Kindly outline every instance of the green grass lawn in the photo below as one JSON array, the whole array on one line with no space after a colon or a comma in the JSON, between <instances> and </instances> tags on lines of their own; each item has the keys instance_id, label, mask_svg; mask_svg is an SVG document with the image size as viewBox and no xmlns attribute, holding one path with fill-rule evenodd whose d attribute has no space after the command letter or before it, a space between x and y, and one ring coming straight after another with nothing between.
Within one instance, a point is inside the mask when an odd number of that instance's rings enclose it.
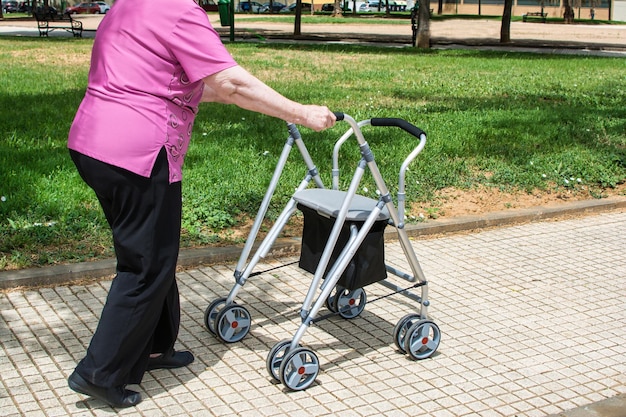
<instances>
[{"instance_id":1,"label":"green grass lawn","mask_svg":"<svg viewBox=\"0 0 626 417\"><path fill-rule=\"evenodd\" d=\"M227 47L241 64L284 95L303 102L323 104L361 120L376 117L400 117L426 130L429 142L406 176L409 203L432 202L437 191L446 188L495 187L502 190L549 191L572 188L596 198L626 180L626 63L623 59L500 52L460 51L424 51L336 45L306 46L231 44ZM19 268L112 256L110 234L94 195L80 180L66 149L67 133L85 90L92 40L63 38L40 39L0 37L0 143L0 269ZM229 242L229 231L256 213L288 133L282 121L223 105L202 104L184 169L183 247ZM417 143L400 129L367 127L364 131L393 194L400 164ZM348 129L347 124L342 123L319 134L303 128L300 132L329 186L333 143ZM278 213L307 170L294 149L270 212ZM343 147L344 184L348 182L359 151L351 141ZM367 177L362 192L374 196L375 188Z\"/></svg>"}]
</instances>

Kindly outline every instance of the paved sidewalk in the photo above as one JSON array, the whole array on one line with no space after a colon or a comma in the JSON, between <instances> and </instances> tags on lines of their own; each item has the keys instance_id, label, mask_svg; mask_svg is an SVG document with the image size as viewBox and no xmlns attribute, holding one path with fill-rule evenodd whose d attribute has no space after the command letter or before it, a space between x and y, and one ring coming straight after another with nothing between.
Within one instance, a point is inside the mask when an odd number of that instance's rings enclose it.
<instances>
[{"instance_id":1,"label":"paved sidewalk","mask_svg":"<svg viewBox=\"0 0 626 417\"><path fill-rule=\"evenodd\" d=\"M139 388L145 400L135 409L120 410L119 415L164 416L238 415L243 416L377 416L513 416L580 415L625 416L626 398L626 258L624 254L626 210L561 221L547 221L429 239L412 239L430 285L431 315L443 332L439 351L429 359L415 362L397 351L392 340L393 327L402 316L414 311L415 303L399 295L369 302L361 316L351 320L334 317L319 323L306 333L301 343L315 351L322 367L316 382L306 391L292 392L271 381L264 364L269 350L279 340L291 338L300 322L298 313L311 277L291 263L297 258L271 259L256 269L283 267L250 279L237 300L252 312L253 330L242 342L228 345L218 341L204 328L204 311L211 300L226 295L232 285L234 264L226 263L179 272L182 318L179 348L192 349L197 361L187 369L150 371ZM90 339L110 281L104 281L0 293L0 407L3 416L111 415L115 411L100 402L69 391L65 382ZM407 268L397 242L386 245L388 263ZM378 284L366 287L369 301L388 292Z\"/></svg>"}]
</instances>

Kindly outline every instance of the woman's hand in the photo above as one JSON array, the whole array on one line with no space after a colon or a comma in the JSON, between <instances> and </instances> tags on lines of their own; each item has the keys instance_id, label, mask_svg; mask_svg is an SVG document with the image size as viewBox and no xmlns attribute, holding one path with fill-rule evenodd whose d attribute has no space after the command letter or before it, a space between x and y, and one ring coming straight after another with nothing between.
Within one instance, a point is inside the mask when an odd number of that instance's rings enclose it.
<instances>
[{"instance_id":1,"label":"woman's hand","mask_svg":"<svg viewBox=\"0 0 626 417\"><path fill-rule=\"evenodd\" d=\"M307 127L315 131L320 131L334 126L337 117L326 106L308 105L303 105L304 110L302 119L296 123L306 127Z\"/></svg>"}]
</instances>

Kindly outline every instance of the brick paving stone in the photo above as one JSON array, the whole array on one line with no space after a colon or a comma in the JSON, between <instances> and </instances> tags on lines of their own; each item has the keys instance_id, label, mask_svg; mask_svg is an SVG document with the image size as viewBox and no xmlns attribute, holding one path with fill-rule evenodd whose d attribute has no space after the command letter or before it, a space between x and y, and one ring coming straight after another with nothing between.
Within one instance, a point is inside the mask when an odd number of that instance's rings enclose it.
<instances>
[{"instance_id":1,"label":"brick paving stone","mask_svg":"<svg viewBox=\"0 0 626 417\"><path fill-rule=\"evenodd\" d=\"M265 361L268 352L277 341L291 338L300 325L299 310L312 276L289 264L298 258L266 260L258 268L286 265L279 270L250 279L237 300L250 309L253 320L252 332L240 343L222 344L204 328L204 310L211 300L226 295L232 285L233 264L208 266L178 273L183 321L178 346L193 350L197 360L187 369L148 372L139 388L145 400L134 410L122 410L119 415L180 415L321 416L340 411L342 415L517 416L531 417L552 414L626 392L626 330L623 325L626 308L626 264L623 260L623 237L626 233L626 214L618 212L562 221L535 223L430 239L412 239L430 285L431 315L442 331L442 343L434 357L416 362L397 351L391 335L397 320L415 308L415 303L398 295L373 302L354 320L332 317L309 328L300 343L315 350L322 368L316 382L306 391L290 392L266 374ZM109 407L68 390L66 378L82 355L96 324L110 280L84 284L4 292L0 294L0 399L3 415L110 415ZM398 243L391 240L385 249L391 262L406 268ZM386 293L386 289L374 285L366 288L369 300Z\"/></svg>"}]
</instances>

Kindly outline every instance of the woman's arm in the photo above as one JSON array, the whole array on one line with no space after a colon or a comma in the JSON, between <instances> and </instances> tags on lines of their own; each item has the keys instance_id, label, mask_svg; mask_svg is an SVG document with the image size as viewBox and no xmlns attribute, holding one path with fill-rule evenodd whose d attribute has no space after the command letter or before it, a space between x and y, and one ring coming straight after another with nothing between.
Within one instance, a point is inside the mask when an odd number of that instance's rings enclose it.
<instances>
[{"instance_id":1,"label":"woman's arm","mask_svg":"<svg viewBox=\"0 0 626 417\"><path fill-rule=\"evenodd\" d=\"M202 101L209 102L217 102L225 104L234 104L242 108L275 117L319 131L333 126L336 120L334 115L326 106L308 105L301 104L288 99L255 77L240 66L235 66L204 78L205 83Z\"/></svg>"}]
</instances>

